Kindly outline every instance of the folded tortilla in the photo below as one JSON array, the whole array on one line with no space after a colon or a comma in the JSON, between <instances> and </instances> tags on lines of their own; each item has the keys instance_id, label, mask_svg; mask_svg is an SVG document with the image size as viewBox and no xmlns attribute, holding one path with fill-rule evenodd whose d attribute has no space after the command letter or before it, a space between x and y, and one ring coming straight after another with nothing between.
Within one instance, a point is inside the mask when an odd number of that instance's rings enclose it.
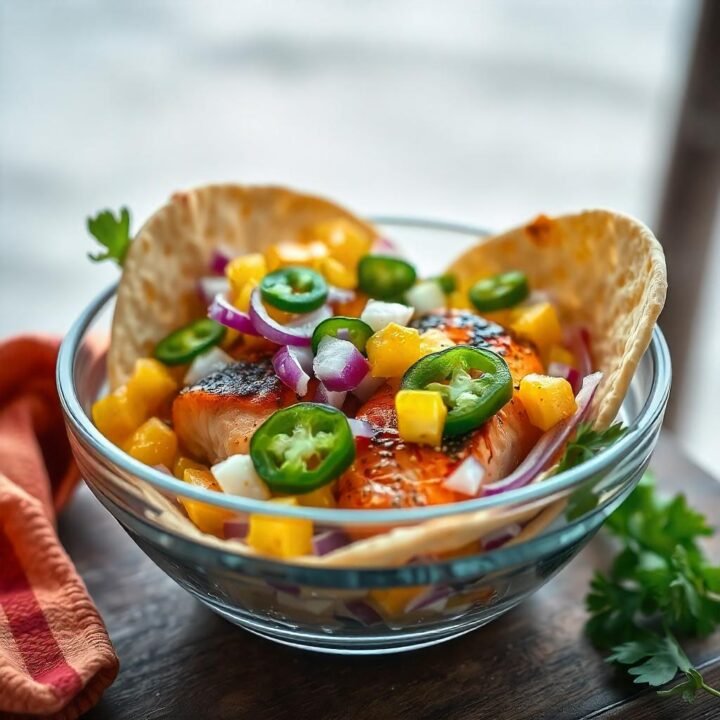
<instances>
[{"instance_id":1,"label":"folded tortilla","mask_svg":"<svg viewBox=\"0 0 720 720\"><path fill-rule=\"evenodd\" d=\"M138 232L125 259L112 326L111 344L108 357L108 372L111 389L115 388L127 381L138 358L152 356L155 345L168 334L206 313L197 291L197 280L207 274L213 249L221 247L238 254L261 251L271 244L283 241L303 241L303 230L321 222L343 218L352 221L375 237L375 229L343 208L327 200L278 187L244 186L228 184L206 186L174 194L168 204L155 213Z\"/></svg>"}]
</instances>

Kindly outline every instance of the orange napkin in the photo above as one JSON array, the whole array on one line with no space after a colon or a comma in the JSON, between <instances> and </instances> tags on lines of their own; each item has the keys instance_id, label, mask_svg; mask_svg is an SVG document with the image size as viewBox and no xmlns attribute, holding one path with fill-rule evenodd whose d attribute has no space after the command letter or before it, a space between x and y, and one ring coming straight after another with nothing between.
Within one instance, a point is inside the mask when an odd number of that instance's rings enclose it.
<instances>
[{"instance_id":1,"label":"orange napkin","mask_svg":"<svg viewBox=\"0 0 720 720\"><path fill-rule=\"evenodd\" d=\"M55 387L55 367L59 342L51 338L22 337L0 343L0 717L25 715L73 719L93 706L118 673L118 662L103 623L83 583L60 544L55 531L55 515L67 501L79 477L71 457Z\"/></svg>"}]
</instances>

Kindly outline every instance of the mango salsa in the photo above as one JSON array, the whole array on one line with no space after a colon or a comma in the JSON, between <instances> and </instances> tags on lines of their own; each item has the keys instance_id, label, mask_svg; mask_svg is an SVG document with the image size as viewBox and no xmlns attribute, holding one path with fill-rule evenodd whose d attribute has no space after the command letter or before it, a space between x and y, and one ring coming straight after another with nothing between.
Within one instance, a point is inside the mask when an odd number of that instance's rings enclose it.
<instances>
[{"instance_id":1,"label":"mango salsa","mask_svg":"<svg viewBox=\"0 0 720 720\"><path fill-rule=\"evenodd\" d=\"M304 243L286 241L271 245L266 251L266 258L268 271L273 271L281 267L296 266L302 266L314 269L319 269L322 260L328 256L328 250L325 244L319 241Z\"/></svg>"},{"instance_id":2,"label":"mango salsa","mask_svg":"<svg viewBox=\"0 0 720 720\"><path fill-rule=\"evenodd\" d=\"M186 469L202 470L208 472L210 471L208 467L185 456L179 456L177 459L172 469L174 475L179 479L184 480L184 473Z\"/></svg>"},{"instance_id":3,"label":"mango salsa","mask_svg":"<svg viewBox=\"0 0 720 720\"><path fill-rule=\"evenodd\" d=\"M224 522L234 516L230 511L191 499L181 497L179 498L192 522L203 532L224 538ZM184 472L183 480L190 484L210 490L221 492L220 487L210 471L187 468Z\"/></svg>"},{"instance_id":4,"label":"mango salsa","mask_svg":"<svg viewBox=\"0 0 720 720\"><path fill-rule=\"evenodd\" d=\"M372 377L401 377L411 365L423 356L420 335L416 329L404 327L394 323L389 323L386 327L372 335L368 341L366 347L367 356L371 366Z\"/></svg>"},{"instance_id":5,"label":"mango salsa","mask_svg":"<svg viewBox=\"0 0 720 720\"><path fill-rule=\"evenodd\" d=\"M267 264L264 256L260 253L254 253L237 257L230 261L227 266L225 273L230 285L232 297L237 297L249 283L252 286L257 285L260 281L268 272Z\"/></svg>"},{"instance_id":6,"label":"mango salsa","mask_svg":"<svg viewBox=\"0 0 720 720\"><path fill-rule=\"evenodd\" d=\"M440 393L423 390L400 390L395 397L395 404L397 413L399 434L402 439L408 442L430 445L434 447L440 446L446 417L448 411Z\"/></svg>"},{"instance_id":7,"label":"mango salsa","mask_svg":"<svg viewBox=\"0 0 720 720\"><path fill-rule=\"evenodd\" d=\"M560 344L562 340L562 331L556 310L550 302L543 302L525 308L519 309L513 313L514 317L510 328L520 336L533 342L544 355L552 345Z\"/></svg>"},{"instance_id":8,"label":"mango salsa","mask_svg":"<svg viewBox=\"0 0 720 720\"><path fill-rule=\"evenodd\" d=\"M249 515L249 529L247 537L247 543L262 554L280 558L288 558L312 554L313 521L296 518L287 518L254 514ZM269 502L280 503L288 505L297 505L297 499L293 497L275 499Z\"/></svg>"},{"instance_id":9,"label":"mango salsa","mask_svg":"<svg viewBox=\"0 0 720 720\"><path fill-rule=\"evenodd\" d=\"M577 407L572 388L569 382L563 378L552 377L533 373L525 376L520 382L519 397L527 413L531 423L545 432L574 413Z\"/></svg>"},{"instance_id":10,"label":"mango salsa","mask_svg":"<svg viewBox=\"0 0 720 720\"><path fill-rule=\"evenodd\" d=\"M127 383L127 391L130 398L144 405L146 414L152 414L177 391L178 384L166 366L157 360L150 358L141 358L136 361L133 374Z\"/></svg>"},{"instance_id":11,"label":"mango salsa","mask_svg":"<svg viewBox=\"0 0 720 720\"><path fill-rule=\"evenodd\" d=\"M174 465L178 447L178 440L173 430L155 416L140 426L126 443L125 449L128 454L148 466L162 465L170 469Z\"/></svg>"},{"instance_id":12,"label":"mango salsa","mask_svg":"<svg viewBox=\"0 0 720 720\"><path fill-rule=\"evenodd\" d=\"M103 435L116 445L120 445L142 424L146 417L146 410L145 403L128 393L127 386L122 386L112 393L94 403L92 407L92 414L93 422Z\"/></svg>"},{"instance_id":13,"label":"mango salsa","mask_svg":"<svg viewBox=\"0 0 720 720\"><path fill-rule=\"evenodd\" d=\"M381 609L384 616L388 618L397 617L404 614L409 603L416 597L426 590L426 586L410 586L408 587L400 587L385 589L376 589L369 592L369 598Z\"/></svg>"},{"instance_id":14,"label":"mango salsa","mask_svg":"<svg viewBox=\"0 0 720 720\"><path fill-rule=\"evenodd\" d=\"M336 507L334 492L334 483L330 483L317 489L305 494L294 496L299 505L309 507L332 508Z\"/></svg>"},{"instance_id":15,"label":"mango salsa","mask_svg":"<svg viewBox=\"0 0 720 720\"><path fill-rule=\"evenodd\" d=\"M577 367L577 362L572 352L571 352L561 345L554 344L549 349L547 353L547 360L548 364L554 362L563 364L572 367Z\"/></svg>"},{"instance_id":16,"label":"mango salsa","mask_svg":"<svg viewBox=\"0 0 720 720\"><path fill-rule=\"evenodd\" d=\"M363 228L344 218L340 218L335 220L324 222L313 226L305 232L306 238L314 240L319 240L325 244L329 252L330 257L336 260L346 268L354 271L361 257L367 254L370 250L372 239Z\"/></svg>"},{"instance_id":17,"label":"mango salsa","mask_svg":"<svg viewBox=\"0 0 720 720\"><path fill-rule=\"evenodd\" d=\"M322 260L320 266L321 272L329 284L344 289L356 289L358 282L357 274L354 270L350 270L339 261L331 257L329 257Z\"/></svg>"}]
</instances>

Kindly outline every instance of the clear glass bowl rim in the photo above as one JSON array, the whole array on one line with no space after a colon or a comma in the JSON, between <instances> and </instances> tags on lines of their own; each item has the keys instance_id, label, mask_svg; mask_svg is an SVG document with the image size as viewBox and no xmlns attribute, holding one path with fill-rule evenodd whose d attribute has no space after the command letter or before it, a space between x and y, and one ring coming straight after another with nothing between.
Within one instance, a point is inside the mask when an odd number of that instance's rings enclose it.
<instances>
[{"instance_id":1,"label":"clear glass bowl rim","mask_svg":"<svg viewBox=\"0 0 720 720\"><path fill-rule=\"evenodd\" d=\"M62 342L57 363L57 386L63 410L74 430L90 448L118 468L148 483L160 491L189 498L242 513L256 513L308 519L320 524L407 524L491 508L527 503L576 486L591 477L608 470L620 461L641 437L649 433L664 410L670 389L671 367L669 351L662 333L656 326L648 349L653 363L651 388L641 411L628 428L628 432L616 443L581 465L556 475L544 482L488 497L451 504L426 507L379 510L349 510L280 505L214 492L190 485L139 462L108 441L96 428L80 403L74 383L74 367L77 352L88 328L118 289L116 282L99 294L84 310L76 320ZM487 234L487 230L455 223L404 217L376 216L369 219L376 224L408 229L429 230L480 237Z\"/></svg>"}]
</instances>

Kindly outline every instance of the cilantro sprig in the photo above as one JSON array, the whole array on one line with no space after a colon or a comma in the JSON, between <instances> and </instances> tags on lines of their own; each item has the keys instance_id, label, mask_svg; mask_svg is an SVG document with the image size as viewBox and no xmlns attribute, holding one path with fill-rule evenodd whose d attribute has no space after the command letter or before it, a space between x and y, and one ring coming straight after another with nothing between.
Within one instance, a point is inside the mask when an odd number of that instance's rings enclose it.
<instances>
[{"instance_id":1,"label":"cilantro sprig","mask_svg":"<svg viewBox=\"0 0 720 720\"><path fill-rule=\"evenodd\" d=\"M558 473L580 464L590 459L599 452L613 444L628 431L619 421L604 430L594 430L591 423L583 423L579 425L574 438L568 443L555 471Z\"/></svg>"},{"instance_id":2,"label":"cilantro sprig","mask_svg":"<svg viewBox=\"0 0 720 720\"><path fill-rule=\"evenodd\" d=\"M714 566L706 559L698 540L713 533L702 514L689 507L683 494L666 501L657 494L651 477L647 474L626 501L609 518L606 527L622 544L622 549L615 558L608 573L595 572L585 603L590 616L585 628L593 644L602 649L612 648L607 662L629 666L628 672L635 677L635 682L657 687L668 683L680 672L686 679L674 687L657 693L662 696L678 695L690 703L700 690L720 698L720 692L707 685L698 671L692 665L676 639L675 634L687 637L708 635L720 625L720 566Z\"/></svg>"},{"instance_id":3,"label":"cilantro sprig","mask_svg":"<svg viewBox=\"0 0 720 720\"><path fill-rule=\"evenodd\" d=\"M107 260L113 260L120 266L122 266L131 242L130 229L130 214L127 207L122 207L117 217L111 210L100 211L96 216L87 218L87 228L90 234L105 248L105 252L94 254L88 253L88 257L95 262L101 262Z\"/></svg>"}]
</instances>

